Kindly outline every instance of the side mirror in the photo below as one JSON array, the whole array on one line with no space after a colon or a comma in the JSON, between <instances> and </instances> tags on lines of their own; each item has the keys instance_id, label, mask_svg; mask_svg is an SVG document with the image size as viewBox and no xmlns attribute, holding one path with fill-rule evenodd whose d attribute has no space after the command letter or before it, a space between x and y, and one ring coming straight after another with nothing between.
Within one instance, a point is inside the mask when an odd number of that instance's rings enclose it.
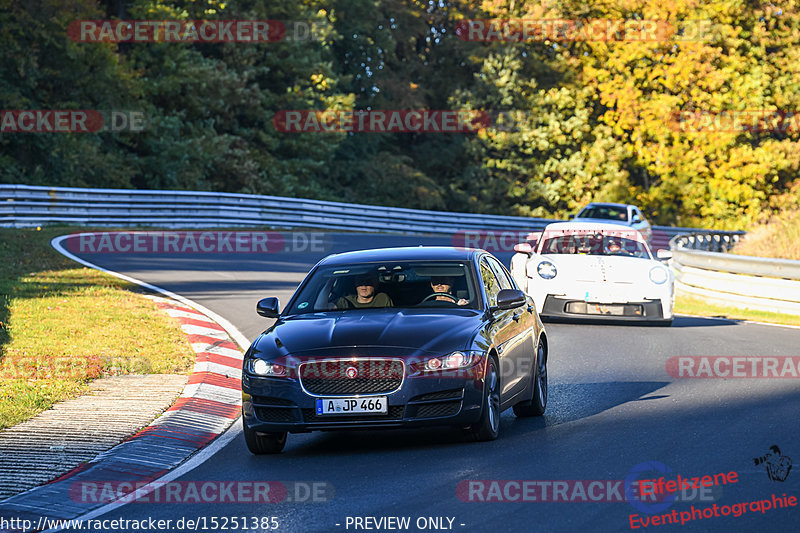
<instances>
[{"instance_id":1,"label":"side mirror","mask_svg":"<svg viewBox=\"0 0 800 533\"><path fill-rule=\"evenodd\" d=\"M275 297L271 297L262 299L257 303L256 308L257 313L261 316L268 318L277 318L279 315L279 299Z\"/></svg>"},{"instance_id":2,"label":"side mirror","mask_svg":"<svg viewBox=\"0 0 800 533\"><path fill-rule=\"evenodd\" d=\"M526 297L524 291L513 289L504 289L498 292L496 310L505 310L515 308L523 305L526 301Z\"/></svg>"},{"instance_id":3,"label":"side mirror","mask_svg":"<svg viewBox=\"0 0 800 533\"><path fill-rule=\"evenodd\" d=\"M520 253L531 254L533 250L531 245L530 244L526 242L527 243L521 243L514 246L514 251L518 253Z\"/></svg>"},{"instance_id":4,"label":"side mirror","mask_svg":"<svg viewBox=\"0 0 800 533\"><path fill-rule=\"evenodd\" d=\"M569 216L568 214L568 219L570 220L575 218L575 214L570 214Z\"/></svg>"},{"instance_id":5,"label":"side mirror","mask_svg":"<svg viewBox=\"0 0 800 533\"><path fill-rule=\"evenodd\" d=\"M638 215L633 215L632 219L632 223L637 223L641 222L641 220Z\"/></svg>"},{"instance_id":6,"label":"side mirror","mask_svg":"<svg viewBox=\"0 0 800 533\"><path fill-rule=\"evenodd\" d=\"M659 249L656 254L657 258L661 260L668 260L672 258L673 254L671 250L663 249Z\"/></svg>"}]
</instances>

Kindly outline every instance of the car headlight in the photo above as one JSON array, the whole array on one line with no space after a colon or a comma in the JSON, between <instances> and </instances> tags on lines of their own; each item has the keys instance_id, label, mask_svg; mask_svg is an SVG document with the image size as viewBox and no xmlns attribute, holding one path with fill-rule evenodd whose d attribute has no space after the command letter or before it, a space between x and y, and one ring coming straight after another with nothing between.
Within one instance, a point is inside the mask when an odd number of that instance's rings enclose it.
<instances>
[{"instance_id":1,"label":"car headlight","mask_svg":"<svg viewBox=\"0 0 800 533\"><path fill-rule=\"evenodd\" d=\"M429 371L448 370L468 367L472 362L472 355L457 351L446 356L437 358L430 359L425 362L424 370Z\"/></svg>"},{"instance_id":2,"label":"car headlight","mask_svg":"<svg viewBox=\"0 0 800 533\"><path fill-rule=\"evenodd\" d=\"M669 277L668 273L665 268L659 267L653 267L649 273L649 277L652 282L659 285L663 284L667 281Z\"/></svg>"},{"instance_id":3,"label":"car headlight","mask_svg":"<svg viewBox=\"0 0 800 533\"><path fill-rule=\"evenodd\" d=\"M467 369L474 366L480 362L483 354L480 352L456 351L447 355L414 362L410 364L411 375L424 374L430 372L437 372Z\"/></svg>"},{"instance_id":4,"label":"car headlight","mask_svg":"<svg viewBox=\"0 0 800 533\"><path fill-rule=\"evenodd\" d=\"M553 279L557 274L557 270L554 264L548 261L543 261L538 264L537 269L538 275L544 279Z\"/></svg>"},{"instance_id":5,"label":"car headlight","mask_svg":"<svg viewBox=\"0 0 800 533\"><path fill-rule=\"evenodd\" d=\"M262 359L252 359L250 363L250 370L253 374L261 376L278 377L287 377L287 370L285 366L268 362Z\"/></svg>"}]
</instances>

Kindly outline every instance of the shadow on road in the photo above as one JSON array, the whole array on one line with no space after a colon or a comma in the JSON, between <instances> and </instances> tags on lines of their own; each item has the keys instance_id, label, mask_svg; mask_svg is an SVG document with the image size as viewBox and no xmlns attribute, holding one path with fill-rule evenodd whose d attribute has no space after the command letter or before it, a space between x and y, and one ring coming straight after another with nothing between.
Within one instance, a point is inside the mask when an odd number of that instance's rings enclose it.
<instances>
[{"instance_id":1,"label":"shadow on road","mask_svg":"<svg viewBox=\"0 0 800 533\"><path fill-rule=\"evenodd\" d=\"M593 383L551 384L549 404L544 417L517 419L510 409L504 412L501 421L501 435L497 443L508 443L516 438L525 438L539 430L589 417L627 402L638 400L669 384L668 382L607 382ZM433 449L456 445L463 445L466 441L463 433L459 428L433 427L422 429L406 429L371 431L367 430L319 433L295 447L291 446L292 438L290 434L290 444L283 455L350 455L355 452L373 452L406 449Z\"/></svg>"}]
</instances>

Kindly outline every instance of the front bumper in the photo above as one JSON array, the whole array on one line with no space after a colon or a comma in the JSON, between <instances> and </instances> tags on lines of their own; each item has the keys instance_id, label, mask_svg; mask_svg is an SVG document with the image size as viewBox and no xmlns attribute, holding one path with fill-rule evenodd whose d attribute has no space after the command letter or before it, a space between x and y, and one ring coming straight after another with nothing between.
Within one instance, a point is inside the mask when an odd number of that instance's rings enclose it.
<instances>
[{"instance_id":1,"label":"front bumper","mask_svg":"<svg viewBox=\"0 0 800 533\"><path fill-rule=\"evenodd\" d=\"M588 302L578 299L546 295L540 315L544 318L575 318L585 320L609 320L633 322L653 321L664 320L662 300L650 300L614 303L600 303Z\"/></svg>"},{"instance_id":2,"label":"front bumper","mask_svg":"<svg viewBox=\"0 0 800 533\"><path fill-rule=\"evenodd\" d=\"M365 394L352 396L364 398L386 396L388 400L388 413L384 415L368 414L344 415L316 415L316 401L319 396L313 396L303 391L297 380L288 378L283 379L256 377L245 373L242 380L243 394L242 410L244 423L252 430L260 432L306 432L318 430L329 430L441 426L466 426L478 421L481 411L483 395L483 380L460 377L429 377L425 376L407 377L399 390L388 394Z\"/></svg>"}]
</instances>

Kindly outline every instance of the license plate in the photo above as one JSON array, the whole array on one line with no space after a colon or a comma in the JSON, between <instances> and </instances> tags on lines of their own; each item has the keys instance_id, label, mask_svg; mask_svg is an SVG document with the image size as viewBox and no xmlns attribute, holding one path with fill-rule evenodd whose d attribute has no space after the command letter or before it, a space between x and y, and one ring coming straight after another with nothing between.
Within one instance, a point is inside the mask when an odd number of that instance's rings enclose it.
<instances>
[{"instance_id":1,"label":"license plate","mask_svg":"<svg viewBox=\"0 0 800 533\"><path fill-rule=\"evenodd\" d=\"M325 398L317 399L316 410L317 415L336 415L359 414L388 414L388 400L384 395L379 397L355 398Z\"/></svg>"},{"instance_id":2,"label":"license plate","mask_svg":"<svg viewBox=\"0 0 800 533\"><path fill-rule=\"evenodd\" d=\"M611 315L620 316L624 315L624 306L620 305L612 305L592 304L588 304L589 310L589 314Z\"/></svg>"}]
</instances>

